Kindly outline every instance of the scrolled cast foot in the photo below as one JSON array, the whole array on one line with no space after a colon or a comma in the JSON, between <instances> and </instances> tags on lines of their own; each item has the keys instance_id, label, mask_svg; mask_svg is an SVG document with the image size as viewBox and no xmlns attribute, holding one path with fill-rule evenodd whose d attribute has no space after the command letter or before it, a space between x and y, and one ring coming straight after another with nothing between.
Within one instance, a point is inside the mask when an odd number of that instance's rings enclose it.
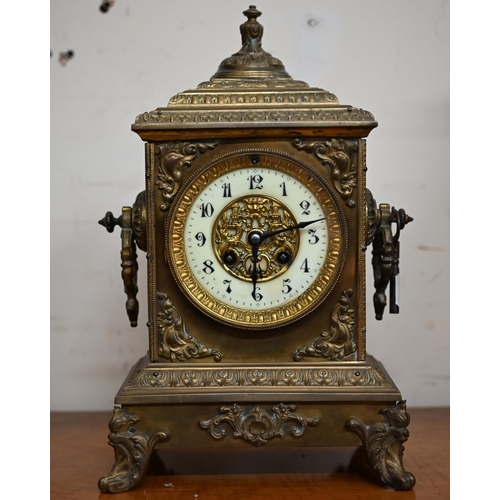
<instances>
[{"instance_id":1,"label":"scrolled cast foot","mask_svg":"<svg viewBox=\"0 0 500 500\"><path fill-rule=\"evenodd\" d=\"M408 490L413 488L415 484L415 477L404 469L402 462L404 448L403 443L408 439L409 433L407 429L410 419L406 409L405 401L401 401L394 406L381 409L377 412L386 418L387 422L376 424L372 426L367 426L359 418L350 418L346 423L346 429L357 434L360 438L371 465L374 470L386 486L398 490Z\"/></svg>"},{"instance_id":2,"label":"scrolled cast foot","mask_svg":"<svg viewBox=\"0 0 500 500\"><path fill-rule=\"evenodd\" d=\"M113 416L109 424L110 433L108 437L109 443L115 450L115 463L110 473L99 480L98 487L103 493L117 493L127 491L137 485L142 478L146 470L153 450L160 441L167 441L170 437L170 432L165 429L153 432L149 435L138 431L133 427L140 419L136 416L128 414L120 408L115 408Z\"/></svg>"}]
</instances>

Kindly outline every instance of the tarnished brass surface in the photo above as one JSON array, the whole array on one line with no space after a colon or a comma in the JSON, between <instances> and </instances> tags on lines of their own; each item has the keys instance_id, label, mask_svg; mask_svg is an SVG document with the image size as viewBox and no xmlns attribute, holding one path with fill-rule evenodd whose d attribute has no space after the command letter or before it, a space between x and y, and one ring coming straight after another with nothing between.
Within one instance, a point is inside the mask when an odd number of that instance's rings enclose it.
<instances>
[{"instance_id":1,"label":"tarnished brass surface","mask_svg":"<svg viewBox=\"0 0 500 500\"><path fill-rule=\"evenodd\" d=\"M148 227L153 229L148 232L148 279L150 354L152 360L160 360L164 357L159 354L159 346L162 341L158 329L159 293L166 294L180 315L186 332L200 343L223 354L226 362L250 362L262 360L263 355L268 361L293 362L293 353L332 327L331 318L333 307L339 301L343 290L352 289L356 321L353 331L354 339L362 338L365 326L363 316L364 300L359 298L364 289L364 277L359 283L357 277L360 273L358 260L365 255L360 253L356 241L359 237L358 212L361 218L366 212L358 210L358 205L363 207L363 198L353 208L344 203L333 183L331 167L323 164L319 158L295 147L292 139L248 141L220 139L213 148L205 148L205 142L192 143L197 147L192 149L189 141L182 143L152 144L147 147L148 154L147 187ZM192 306L175 282L172 271L167 263L169 243L164 228L170 218L177 217L178 213L171 203L166 204L164 179L171 178L178 204L183 198L182 193L192 185L192 179L201 175L220 158L228 158L240 151L262 153L263 150L280 152L282 158L293 158L293 163L303 167L303 171L312 173L329 186L330 196L339 197L337 213L345 213L342 217L344 228L344 262L337 283L328 296L312 313L289 325L248 337L241 331L212 321L196 307ZM357 154L351 153L348 161L355 166L357 184L364 184L364 171L358 160L360 147ZM211 362L211 357L195 358L196 362ZM184 154L195 149L204 153L193 156ZM358 353L354 353L353 361L358 359ZM359 192L354 186L353 193ZM163 181L157 182L160 175ZM169 157L168 162L162 154Z\"/></svg>"},{"instance_id":2,"label":"tarnished brass surface","mask_svg":"<svg viewBox=\"0 0 500 500\"><path fill-rule=\"evenodd\" d=\"M365 213L360 212L358 219L358 224L357 261L356 265L358 272L356 283L357 289L357 295L356 308L358 312L357 319L357 329L355 338L357 339L357 359L361 361L366 360L366 261L367 235L368 219L366 210ZM357 206L362 210L367 204L366 173L366 140L360 139L358 143L358 160L357 164L358 174Z\"/></svg>"},{"instance_id":3,"label":"tarnished brass surface","mask_svg":"<svg viewBox=\"0 0 500 500\"><path fill-rule=\"evenodd\" d=\"M192 359L211 357L218 362L222 360L223 355L215 349L208 348L201 344L191 335L186 330L182 317L171 301L168 296L159 292L157 297L161 303L158 314L158 327L161 337L161 341L159 351L160 356L172 362L180 361L183 362Z\"/></svg>"},{"instance_id":4,"label":"tarnished brass surface","mask_svg":"<svg viewBox=\"0 0 500 500\"><path fill-rule=\"evenodd\" d=\"M115 493L126 491L137 485L146 470L153 450L159 442L168 440L170 436L167 429L144 432L137 431L134 426L139 420L137 416L128 414L120 408L116 407L112 418L109 424L109 444L115 449L115 463L110 473L99 480L98 486L102 492Z\"/></svg>"},{"instance_id":5,"label":"tarnished brass surface","mask_svg":"<svg viewBox=\"0 0 500 500\"><path fill-rule=\"evenodd\" d=\"M129 404L115 409L110 425L109 443L115 450L116 462L110 473L99 481L99 488L104 492L116 492L125 491L137 485L144 474L154 447L165 451L195 447L201 452L215 448L238 449L253 445L262 448L288 447L294 445L302 448L332 446L363 446L375 473L386 486L396 489L411 489L415 483L414 476L403 469L402 461L403 449L402 445L408 437L407 427L409 419L404 402L388 399L380 402L329 402L291 403L287 401L249 403L240 401L220 406L213 404L187 404L151 405Z\"/></svg>"},{"instance_id":6,"label":"tarnished brass surface","mask_svg":"<svg viewBox=\"0 0 500 500\"><path fill-rule=\"evenodd\" d=\"M407 438L408 419L400 392L381 364L366 353L366 250L373 243L377 317L382 315L387 284L399 273L399 232L412 219L384 203L378 207L366 185L366 139L377 123L370 112L340 103L334 94L293 79L280 61L262 49L263 28L257 20L261 13L252 5L244 14L249 19L241 26L242 48L222 61L212 79L171 98L167 106L139 115L132 127L146 143L146 190L139 194L133 207L126 207L118 220L109 211L100 223L111 232L116 225L122 226L124 284L130 303L126 310L137 322L135 245L146 252L147 266L149 352L133 368L114 399L118 408L110 425L110 443L115 449L115 467L98 485L103 492L124 491L138 484L154 448L267 446L350 446L362 444L375 471L389 488L411 489L415 480L402 466L402 444ZM397 306L391 294L391 312L396 312Z\"/></svg>"},{"instance_id":7,"label":"tarnished brass surface","mask_svg":"<svg viewBox=\"0 0 500 500\"><path fill-rule=\"evenodd\" d=\"M356 206L356 201L353 195L354 191L357 186L356 158L358 147L357 141L352 141L334 138L325 141L305 142L299 139L295 139L291 142L297 149L306 151L315 155L318 160L329 169L333 184L338 193L346 200L347 206L351 208Z\"/></svg>"},{"instance_id":8,"label":"tarnished brass surface","mask_svg":"<svg viewBox=\"0 0 500 500\"><path fill-rule=\"evenodd\" d=\"M159 207L162 211L168 210L174 197L178 191L184 170L189 168L197 157L209 150L213 149L218 145L218 141L196 143L184 142L174 142L162 144L155 146L155 155L157 159L157 169L155 183L156 187L160 190L162 197L162 202Z\"/></svg>"},{"instance_id":9,"label":"tarnished brass surface","mask_svg":"<svg viewBox=\"0 0 500 500\"><path fill-rule=\"evenodd\" d=\"M407 429L410 419L406 409L406 401L399 401L396 406L379 409L378 414L385 416L386 422L373 425L366 424L359 418L350 418L346 423L346 429L356 433L361 439L371 465L385 485L396 490L408 490L413 488L415 484L415 477L404 469L402 462L404 448L403 443L410 437Z\"/></svg>"},{"instance_id":10,"label":"tarnished brass surface","mask_svg":"<svg viewBox=\"0 0 500 500\"><path fill-rule=\"evenodd\" d=\"M338 303L334 307L332 311L330 330L321 334L314 342L306 347L297 350L294 354L294 360L299 361L305 357L322 357L331 360L340 360L348 357L355 352L357 347L354 338L355 312L352 303L353 290L349 289L343 292Z\"/></svg>"},{"instance_id":11,"label":"tarnished brass surface","mask_svg":"<svg viewBox=\"0 0 500 500\"><path fill-rule=\"evenodd\" d=\"M248 411L236 404L229 407L221 407L219 414L208 420L200 421L199 424L202 428L209 430L211 436L216 439L221 439L226 435L226 431L220 426L224 422L228 422L233 429L233 437L243 439L256 446L260 446L267 443L270 439L278 437L283 438L285 434L285 423L289 421L296 422L297 426L292 427L290 433L297 438L303 435L308 425L314 426L318 424L319 419L315 417L307 417L299 413L295 412L297 406L281 404L272 407L272 413L269 413L258 406Z\"/></svg>"},{"instance_id":12,"label":"tarnished brass surface","mask_svg":"<svg viewBox=\"0 0 500 500\"><path fill-rule=\"evenodd\" d=\"M277 397L289 401L291 397L296 401L347 401L351 402L401 400L401 394L381 364L370 355L364 362L282 363L272 363L263 361L259 363L227 363L223 362L208 364L177 362L152 363L146 355L132 369L115 399L117 404L192 403L215 401L229 403L236 399L255 402L264 401L275 401Z\"/></svg>"}]
</instances>

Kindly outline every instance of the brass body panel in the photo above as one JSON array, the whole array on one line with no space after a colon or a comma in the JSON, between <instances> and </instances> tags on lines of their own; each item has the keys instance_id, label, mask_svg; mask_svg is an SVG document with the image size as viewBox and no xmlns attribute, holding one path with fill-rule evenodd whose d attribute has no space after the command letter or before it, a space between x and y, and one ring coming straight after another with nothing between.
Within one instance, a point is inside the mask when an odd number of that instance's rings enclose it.
<instances>
[{"instance_id":1,"label":"brass body panel","mask_svg":"<svg viewBox=\"0 0 500 500\"><path fill-rule=\"evenodd\" d=\"M180 290L165 258L165 225L168 211L160 209L165 202L162 190L157 188L163 175L161 164L167 162L168 152L179 149L177 141L169 143L147 144L146 150L149 161L147 192L146 198L150 200L147 233L154 236L154 252L147 252L156 258L148 258L148 276L153 277L148 283L150 301L154 298L149 317L150 331L150 353L152 361L160 360L158 351L161 341L157 318L160 311L156 291L164 293L171 299L177 310L181 311L186 331L204 345L212 347L223 353L225 362L261 362L263 353L267 362L293 362L293 353L307 343L314 341L317 336L329 329L332 309L346 289L352 290L352 304L361 303L355 309L355 336L363 347L365 308L359 290L365 289L364 274L357 271L364 268L364 253L361 249L365 242L360 240L359 227L367 226L363 191L354 187L349 200L356 200L351 208L338 196L343 206L346 239L348 243L344 265L334 289L314 313L284 327L262 332L236 329L212 320L191 304ZM190 162L189 168L184 168L178 182L179 188L190 178L215 159L231 152L245 150L274 150L293 156L317 172L330 186L336 192L329 169L322 164L317 157L293 146L293 138L286 140L220 140L215 133L211 143L218 146L206 150ZM358 184L365 185L364 141L351 141L357 148L352 154L352 167L355 172ZM210 358L191 358L192 362L210 362ZM365 359L364 350L355 355L352 359ZM309 336L304 336L304 331L310 332ZM203 144L196 141L188 144Z\"/></svg>"}]
</instances>

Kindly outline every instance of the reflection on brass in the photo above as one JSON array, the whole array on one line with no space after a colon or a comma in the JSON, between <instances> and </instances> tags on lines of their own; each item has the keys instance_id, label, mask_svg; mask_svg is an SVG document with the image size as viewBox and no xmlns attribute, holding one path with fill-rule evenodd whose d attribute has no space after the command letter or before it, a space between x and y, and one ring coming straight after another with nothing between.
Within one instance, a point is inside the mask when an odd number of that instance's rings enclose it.
<instances>
[{"instance_id":1,"label":"reflection on brass","mask_svg":"<svg viewBox=\"0 0 500 500\"><path fill-rule=\"evenodd\" d=\"M158 292L159 305L158 318L158 330L162 340L159 349L159 355L173 362L179 361L183 362L192 359L208 357L213 357L216 362L220 362L223 357L221 353L215 349L207 348L187 332L182 318L179 312L174 306L172 302L166 294Z\"/></svg>"},{"instance_id":2,"label":"reflection on brass","mask_svg":"<svg viewBox=\"0 0 500 500\"><path fill-rule=\"evenodd\" d=\"M200 421L199 424L203 429L208 429L212 437L216 439L220 439L224 437L227 431L220 427L220 423L227 422L233 429L233 437L243 439L256 446L260 446L268 442L268 440L277 437L283 438L285 435L285 423L292 420L300 425L294 426L289 430L293 437L299 437L303 435L308 424L314 426L318 424L319 420L317 417L310 418L298 413L292 413L296 410L296 405L286 405L281 403L272 408L272 414L270 414L258 406L249 411L235 404L231 407L220 407L220 414L208 420Z\"/></svg>"},{"instance_id":3,"label":"reflection on brass","mask_svg":"<svg viewBox=\"0 0 500 500\"><path fill-rule=\"evenodd\" d=\"M306 347L296 350L293 357L294 361L300 361L305 357L322 357L331 360L337 360L342 359L352 354L356 351L356 345L354 341L353 335L355 320L354 310L352 307L352 290L348 289L343 292L338 302L332 310L330 330L322 333L314 342Z\"/></svg>"},{"instance_id":4,"label":"reflection on brass","mask_svg":"<svg viewBox=\"0 0 500 500\"><path fill-rule=\"evenodd\" d=\"M252 246L246 236L252 231L274 231L297 225L297 221L287 207L279 201L270 197L245 196L234 201L227 205L215 219L213 234L213 247L217 258L227 272L238 279L251 282L252 254ZM299 231L291 231L278 234L262 242L259 247L259 282L274 279L285 272L293 261L298 251L300 239ZM285 264L280 262L279 255L288 255Z\"/></svg>"},{"instance_id":5,"label":"reflection on brass","mask_svg":"<svg viewBox=\"0 0 500 500\"><path fill-rule=\"evenodd\" d=\"M383 408L377 412L385 417L387 423L381 423L370 426L365 425L359 418L350 418L346 423L346 429L357 434L361 440L372 467L385 485L396 490L408 490L413 488L415 484L415 477L404 469L402 462L404 449L403 444L408 438L409 434L407 427L410 421L410 417L406 411L405 401L399 401L396 406Z\"/></svg>"},{"instance_id":6,"label":"reflection on brass","mask_svg":"<svg viewBox=\"0 0 500 500\"><path fill-rule=\"evenodd\" d=\"M347 200L347 205L352 208L356 205L356 200L352 197L353 191L357 186L357 179L356 164L355 160L357 152L357 142L340 139L331 139L327 141L305 142L297 138L291 142L297 149L312 153L320 160L323 165L328 167L331 173L333 183L340 195Z\"/></svg>"},{"instance_id":7,"label":"reflection on brass","mask_svg":"<svg viewBox=\"0 0 500 500\"><path fill-rule=\"evenodd\" d=\"M377 230L373 241L372 260L375 282L374 306L377 320L382 320L384 310L387 304L387 298L385 292L388 284L390 283L390 313L399 313L398 291L399 259L399 241L400 231L414 219L407 215L403 209L397 210L393 207L387 204L380 204L379 208L376 213L378 224ZM393 235L392 226L394 224L396 229Z\"/></svg>"},{"instance_id":8,"label":"reflection on brass","mask_svg":"<svg viewBox=\"0 0 500 500\"><path fill-rule=\"evenodd\" d=\"M101 491L107 493L117 493L126 491L135 486L139 483L147 468L153 450L159 442L170 440L170 433L166 429L154 431L150 435L137 431L134 426L140 421L138 417L127 413L120 408L115 407L112 419L109 424L109 445L113 447L115 452L115 463L110 473L99 480L98 486Z\"/></svg>"},{"instance_id":9,"label":"reflection on brass","mask_svg":"<svg viewBox=\"0 0 500 500\"><path fill-rule=\"evenodd\" d=\"M179 188L182 172L186 168L190 167L193 160L210 149L214 149L218 145L218 141L200 143L176 142L157 145L155 149L155 153L158 158L158 169L156 185L162 194L163 203L160 206L160 210L165 211L169 208L173 198Z\"/></svg>"}]
</instances>

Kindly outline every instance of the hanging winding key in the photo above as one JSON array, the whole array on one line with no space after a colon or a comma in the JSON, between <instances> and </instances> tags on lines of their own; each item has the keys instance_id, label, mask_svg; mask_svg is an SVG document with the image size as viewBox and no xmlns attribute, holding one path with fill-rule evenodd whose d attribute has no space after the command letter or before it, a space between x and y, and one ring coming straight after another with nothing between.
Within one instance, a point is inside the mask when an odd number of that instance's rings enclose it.
<instances>
[{"instance_id":1,"label":"hanging winding key","mask_svg":"<svg viewBox=\"0 0 500 500\"><path fill-rule=\"evenodd\" d=\"M395 314L399 313L399 270L400 248L399 239L401 230L414 219L405 213L404 209L396 209L388 204L380 204L378 210L370 192L368 198L368 220L373 222L373 239L372 262L374 273L374 280L375 292L373 300L377 320L381 320L387 303L386 288L390 284L389 303L389 312Z\"/></svg>"},{"instance_id":2,"label":"hanging winding key","mask_svg":"<svg viewBox=\"0 0 500 500\"><path fill-rule=\"evenodd\" d=\"M129 319L131 327L136 327L138 318L139 304L137 298L138 289L137 282L138 266L136 244L142 250L146 251L146 231L144 230L145 220L145 192L143 191L137 197L133 207L123 207L121 216L116 219L110 210L105 214L104 218L99 221L99 224L105 227L109 233L113 232L116 226L121 227L121 257L122 277L124 285L124 290L127 296L126 309Z\"/></svg>"}]
</instances>

